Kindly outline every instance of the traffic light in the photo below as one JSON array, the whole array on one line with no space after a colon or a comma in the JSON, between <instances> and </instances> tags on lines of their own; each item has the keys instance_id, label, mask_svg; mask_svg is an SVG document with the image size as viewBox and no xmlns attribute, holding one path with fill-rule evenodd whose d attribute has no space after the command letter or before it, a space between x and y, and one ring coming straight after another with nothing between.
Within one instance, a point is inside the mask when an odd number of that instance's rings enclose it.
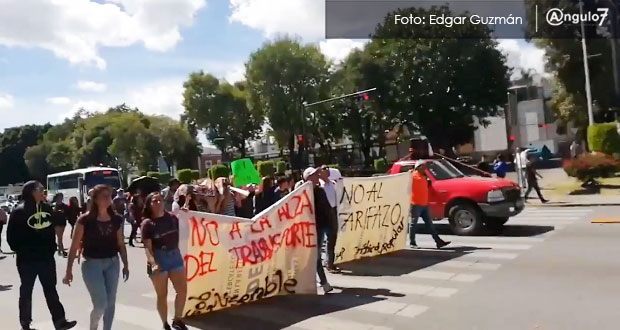
<instances>
[{"instance_id":1,"label":"traffic light","mask_svg":"<svg viewBox=\"0 0 620 330\"><path fill-rule=\"evenodd\" d=\"M546 128L547 125L543 123L544 124L540 124L538 125L539 127L540 128Z\"/></svg>"},{"instance_id":2,"label":"traffic light","mask_svg":"<svg viewBox=\"0 0 620 330\"><path fill-rule=\"evenodd\" d=\"M298 138L298 142L303 142L303 135L299 135Z\"/></svg>"},{"instance_id":3,"label":"traffic light","mask_svg":"<svg viewBox=\"0 0 620 330\"><path fill-rule=\"evenodd\" d=\"M515 141L515 137L511 135L509 138L510 138L510 141Z\"/></svg>"},{"instance_id":4,"label":"traffic light","mask_svg":"<svg viewBox=\"0 0 620 330\"><path fill-rule=\"evenodd\" d=\"M364 93L362 97L364 101L368 101L369 99L369 95L366 93Z\"/></svg>"}]
</instances>

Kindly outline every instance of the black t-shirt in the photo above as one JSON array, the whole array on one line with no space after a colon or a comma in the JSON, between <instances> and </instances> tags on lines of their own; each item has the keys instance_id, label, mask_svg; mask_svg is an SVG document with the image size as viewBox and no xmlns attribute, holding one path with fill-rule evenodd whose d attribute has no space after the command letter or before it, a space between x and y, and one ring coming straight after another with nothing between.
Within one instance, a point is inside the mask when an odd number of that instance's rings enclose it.
<instances>
[{"instance_id":1,"label":"black t-shirt","mask_svg":"<svg viewBox=\"0 0 620 330\"><path fill-rule=\"evenodd\" d=\"M324 228L329 227L329 223L330 213L332 208L328 201L327 196L323 188L318 186L314 186L314 192L315 214L315 218L316 224L318 228Z\"/></svg>"},{"instance_id":2,"label":"black t-shirt","mask_svg":"<svg viewBox=\"0 0 620 330\"><path fill-rule=\"evenodd\" d=\"M66 226L67 221L70 213L69 206L63 203L55 203L53 206L53 215L55 218L55 223L59 226Z\"/></svg>"},{"instance_id":3,"label":"black t-shirt","mask_svg":"<svg viewBox=\"0 0 620 330\"><path fill-rule=\"evenodd\" d=\"M178 249L179 243L179 220L173 215L166 212L161 218L146 219L143 221L141 230L143 239L151 239L153 249L168 250Z\"/></svg>"},{"instance_id":4,"label":"black t-shirt","mask_svg":"<svg viewBox=\"0 0 620 330\"><path fill-rule=\"evenodd\" d=\"M117 232L121 227L123 222L121 217L115 215L108 221L95 220L91 218L89 218L87 214L78 219L77 223L84 225L84 234L82 242L83 250L83 255L88 258L101 259L114 257L119 253Z\"/></svg>"}]
</instances>

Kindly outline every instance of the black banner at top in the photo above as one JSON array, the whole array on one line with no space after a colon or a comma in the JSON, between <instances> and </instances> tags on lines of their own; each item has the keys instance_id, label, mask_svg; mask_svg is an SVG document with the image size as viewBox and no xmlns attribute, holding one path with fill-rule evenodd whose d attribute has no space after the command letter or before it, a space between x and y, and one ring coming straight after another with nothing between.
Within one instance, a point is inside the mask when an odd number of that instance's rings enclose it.
<instances>
[{"instance_id":1,"label":"black banner at top","mask_svg":"<svg viewBox=\"0 0 620 330\"><path fill-rule=\"evenodd\" d=\"M582 27L587 38L620 39L620 0L475 0L422 1L410 0L393 1L371 0L326 0L326 38L346 38L357 39L380 38L400 39L413 38L480 38L529 39L533 38L568 39L581 39Z\"/></svg>"}]
</instances>

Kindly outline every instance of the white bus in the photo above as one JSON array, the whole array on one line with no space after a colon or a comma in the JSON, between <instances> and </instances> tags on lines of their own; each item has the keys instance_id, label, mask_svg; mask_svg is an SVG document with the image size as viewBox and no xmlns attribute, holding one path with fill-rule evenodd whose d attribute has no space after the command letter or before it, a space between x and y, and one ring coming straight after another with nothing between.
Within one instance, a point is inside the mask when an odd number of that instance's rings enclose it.
<instances>
[{"instance_id":1,"label":"white bus","mask_svg":"<svg viewBox=\"0 0 620 330\"><path fill-rule=\"evenodd\" d=\"M90 167L88 168L80 169L52 174L47 176L47 183L48 197L51 198L57 193L63 193L65 200L67 204L70 197L77 197L81 207L84 205L87 199L87 192L99 184L105 184L116 190L121 188L121 181L118 170L113 168L97 167Z\"/></svg>"}]
</instances>

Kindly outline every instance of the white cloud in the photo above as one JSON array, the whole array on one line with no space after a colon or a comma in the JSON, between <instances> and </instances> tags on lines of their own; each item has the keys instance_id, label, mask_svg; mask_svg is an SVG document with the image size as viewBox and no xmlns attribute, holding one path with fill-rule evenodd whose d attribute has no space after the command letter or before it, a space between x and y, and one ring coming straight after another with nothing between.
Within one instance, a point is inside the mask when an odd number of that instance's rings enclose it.
<instances>
[{"instance_id":1,"label":"white cloud","mask_svg":"<svg viewBox=\"0 0 620 330\"><path fill-rule=\"evenodd\" d=\"M67 112L59 113L56 119L60 121L74 116L78 110L83 109L87 110L89 112L103 112L107 110L109 106L102 102L94 100L78 100L72 104L70 109Z\"/></svg>"},{"instance_id":2,"label":"white cloud","mask_svg":"<svg viewBox=\"0 0 620 330\"><path fill-rule=\"evenodd\" d=\"M245 80L245 72L246 72L244 63L238 63L240 64L235 64L229 69L225 72L224 77L225 80L232 84L236 82Z\"/></svg>"},{"instance_id":3,"label":"white cloud","mask_svg":"<svg viewBox=\"0 0 620 330\"><path fill-rule=\"evenodd\" d=\"M545 50L538 48L534 45L521 40L505 39L501 40L498 40L498 49L507 56L507 65L511 68L515 69L511 78L516 79L521 77L520 69L527 71L531 69L539 75L544 76L545 75Z\"/></svg>"},{"instance_id":4,"label":"white cloud","mask_svg":"<svg viewBox=\"0 0 620 330\"><path fill-rule=\"evenodd\" d=\"M0 91L0 110L4 109L8 109L13 108L14 103L14 99L12 95L7 93L1 93Z\"/></svg>"},{"instance_id":5,"label":"white cloud","mask_svg":"<svg viewBox=\"0 0 620 330\"><path fill-rule=\"evenodd\" d=\"M77 88L83 91L94 92L103 92L107 89L107 85L105 83L101 83L90 81L79 81L76 85Z\"/></svg>"},{"instance_id":6,"label":"white cloud","mask_svg":"<svg viewBox=\"0 0 620 330\"><path fill-rule=\"evenodd\" d=\"M46 102L55 105L65 105L71 103L71 102L70 98L66 97L52 97L46 99Z\"/></svg>"},{"instance_id":7,"label":"white cloud","mask_svg":"<svg viewBox=\"0 0 620 330\"><path fill-rule=\"evenodd\" d=\"M325 5L324 1L314 0L230 0L231 15L230 22L237 22L261 31L269 38L282 34L286 34L298 36L306 40L316 41L325 37Z\"/></svg>"},{"instance_id":8,"label":"white cloud","mask_svg":"<svg viewBox=\"0 0 620 330\"><path fill-rule=\"evenodd\" d=\"M86 0L20 0L18 1L0 1L0 44L8 47L41 48L51 51L57 56L75 64L92 64L104 70L106 62L98 54L98 47L124 47L139 43L143 44L148 50L165 51L175 46L182 39L178 28L192 24L195 13L206 5L205 0L105 0L104 4Z\"/></svg>"},{"instance_id":9,"label":"white cloud","mask_svg":"<svg viewBox=\"0 0 620 330\"><path fill-rule=\"evenodd\" d=\"M168 81L164 81L144 86L134 91L130 92L126 98L128 106L137 107L143 112L147 114L160 115L165 115L177 119L183 113L184 109L182 105L183 99L183 79L173 79Z\"/></svg>"},{"instance_id":10,"label":"white cloud","mask_svg":"<svg viewBox=\"0 0 620 330\"><path fill-rule=\"evenodd\" d=\"M348 56L351 51L355 49L361 49L369 41L365 40L337 39L328 39L330 40L321 41L319 44L320 49L323 54L337 63L341 62Z\"/></svg>"}]
</instances>

